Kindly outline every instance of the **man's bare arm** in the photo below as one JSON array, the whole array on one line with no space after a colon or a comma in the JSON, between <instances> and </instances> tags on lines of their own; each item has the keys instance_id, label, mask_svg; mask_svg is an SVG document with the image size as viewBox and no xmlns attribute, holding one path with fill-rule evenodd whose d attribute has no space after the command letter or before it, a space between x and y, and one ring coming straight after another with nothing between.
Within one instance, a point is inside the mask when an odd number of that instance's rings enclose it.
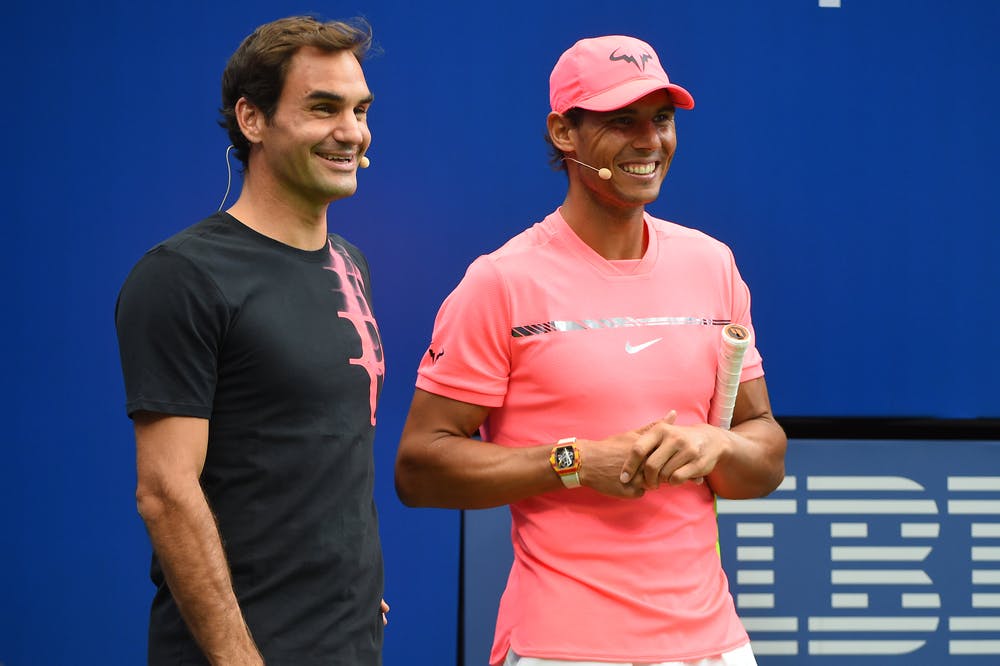
<instances>
[{"instance_id":1,"label":"man's bare arm","mask_svg":"<svg viewBox=\"0 0 1000 666\"><path fill-rule=\"evenodd\" d=\"M772 413L765 381L763 377L740 384L730 431L726 432L729 445L708 479L717 496L729 499L740 499L760 497L772 492L783 480L785 471L784 462L787 445L787 437Z\"/></svg>"},{"instance_id":2,"label":"man's bare arm","mask_svg":"<svg viewBox=\"0 0 1000 666\"><path fill-rule=\"evenodd\" d=\"M405 505L443 508L474 509L499 506L564 487L549 463L550 451L555 442L521 448L503 446L471 439L490 412L488 408L458 401L417 389L403 431L396 460L395 475L397 493ZM622 461L638 432L631 432L597 442L577 439L583 463L580 474L581 483L605 494L621 497L640 497L644 491L638 484L623 484L618 480Z\"/></svg>"},{"instance_id":3,"label":"man's bare arm","mask_svg":"<svg viewBox=\"0 0 1000 666\"><path fill-rule=\"evenodd\" d=\"M234 592L228 566L215 520L199 482L207 451L208 420L197 418L138 413L134 420L137 450L137 508L143 519L172 594L190 630L212 664L256 665L264 664L245 622Z\"/></svg>"}]
</instances>

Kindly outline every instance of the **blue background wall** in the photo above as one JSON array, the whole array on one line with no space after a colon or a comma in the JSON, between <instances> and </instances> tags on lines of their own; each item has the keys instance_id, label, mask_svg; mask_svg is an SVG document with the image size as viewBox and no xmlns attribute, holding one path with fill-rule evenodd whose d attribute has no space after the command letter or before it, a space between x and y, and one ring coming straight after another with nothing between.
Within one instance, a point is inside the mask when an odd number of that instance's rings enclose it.
<instances>
[{"instance_id":1,"label":"blue background wall","mask_svg":"<svg viewBox=\"0 0 1000 666\"><path fill-rule=\"evenodd\" d=\"M455 653L459 517L456 512L405 510L394 496L391 468L414 377L438 305L476 255L490 250L561 203L565 178L549 170L543 140L548 72L560 53L579 37L623 31L654 43L674 80L692 90L698 107L679 116L680 149L654 214L705 230L731 244L754 294L754 314L775 410L781 415L1000 417L993 389L1000 361L981 339L1000 327L995 193L1000 151L998 92L1000 5L992 0L844 0L841 9L819 8L817 0L666 0L656 3L482 1L460 5L384 1L307 4L282 1L62 2L13 4L5 9L0 68L5 89L0 118L4 141L2 280L7 301L0 333L5 390L0 460L0 661L5 664L140 663L144 657L149 546L133 505L134 469L131 427L125 416L112 317L116 291L133 262L153 243L215 210L225 189L225 135L215 124L221 69L242 38L259 24L283 15L313 11L330 18L366 15L384 52L365 67L376 100L371 113L373 167L361 175L358 195L331 208L330 227L356 242L369 256L389 369L379 417L377 498L382 516L391 620L386 640L386 664L406 663L412 654L431 653L428 663L450 663Z\"/></svg>"}]
</instances>

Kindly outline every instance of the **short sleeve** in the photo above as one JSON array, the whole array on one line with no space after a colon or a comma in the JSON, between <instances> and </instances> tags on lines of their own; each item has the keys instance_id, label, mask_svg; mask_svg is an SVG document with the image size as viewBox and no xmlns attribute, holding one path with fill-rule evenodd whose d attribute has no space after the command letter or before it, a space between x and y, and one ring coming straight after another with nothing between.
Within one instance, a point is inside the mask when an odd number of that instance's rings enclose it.
<instances>
[{"instance_id":1,"label":"short sleeve","mask_svg":"<svg viewBox=\"0 0 1000 666\"><path fill-rule=\"evenodd\" d=\"M418 368L417 388L453 399L486 407L500 407L506 394L511 365L509 296L501 275L491 259L483 256L472 263L463 279L442 305L437 315L430 345Z\"/></svg>"},{"instance_id":2,"label":"short sleeve","mask_svg":"<svg viewBox=\"0 0 1000 666\"><path fill-rule=\"evenodd\" d=\"M216 284L188 259L161 246L151 251L141 259L128 276L119 294L115 314L117 333L126 393L126 411L131 418L138 411L210 418L217 377L218 358L222 339L228 323L228 309Z\"/></svg>"}]
</instances>

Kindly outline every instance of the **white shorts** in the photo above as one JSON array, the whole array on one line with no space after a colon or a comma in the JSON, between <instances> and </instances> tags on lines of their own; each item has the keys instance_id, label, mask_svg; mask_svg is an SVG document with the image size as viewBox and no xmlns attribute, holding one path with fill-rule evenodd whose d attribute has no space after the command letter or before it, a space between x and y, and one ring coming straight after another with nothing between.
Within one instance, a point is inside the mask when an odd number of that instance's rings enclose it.
<instances>
[{"instance_id":1,"label":"white shorts","mask_svg":"<svg viewBox=\"0 0 1000 666\"><path fill-rule=\"evenodd\" d=\"M675 661L655 663L622 663L570 661L542 659L527 657L518 657L513 650L509 650L503 666L758 666L749 643L741 647L718 656L690 661Z\"/></svg>"}]
</instances>

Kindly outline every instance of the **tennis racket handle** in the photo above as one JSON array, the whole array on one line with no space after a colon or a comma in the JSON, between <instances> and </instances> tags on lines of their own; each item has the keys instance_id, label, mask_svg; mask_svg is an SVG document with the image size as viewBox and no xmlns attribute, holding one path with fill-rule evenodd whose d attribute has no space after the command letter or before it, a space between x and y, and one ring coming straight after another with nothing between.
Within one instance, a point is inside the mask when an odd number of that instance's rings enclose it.
<instances>
[{"instance_id":1,"label":"tennis racket handle","mask_svg":"<svg viewBox=\"0 0 1000 666\"><path fill-rule=\"evenodd\" d=\"M751 334L747 328L738 324L729 324L722 328L717 370L715 391L711 402L709 414L709 423L725 429L730 427L745 354L751 342Z\"/></svg>"}]
</instances>

